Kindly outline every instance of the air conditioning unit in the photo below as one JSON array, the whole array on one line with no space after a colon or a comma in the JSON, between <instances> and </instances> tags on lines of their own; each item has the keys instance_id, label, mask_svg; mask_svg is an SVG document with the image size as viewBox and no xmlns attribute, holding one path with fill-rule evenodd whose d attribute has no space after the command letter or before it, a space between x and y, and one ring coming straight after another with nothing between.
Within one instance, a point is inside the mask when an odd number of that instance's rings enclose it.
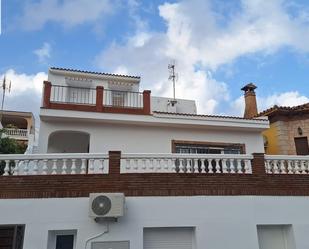
<instances>
[{"instance_id":1,"label":"air conditioning unit","mask_svg":"<svg viewBox=\"0 0 309 249\"><path fill-rule=\"evenodd\" d=\"M91 193L89 197L89 216L96 219L99 218L116 218L120 217L124 215L124 203L125 197L123 193Z\"/></svg>"}]
</instances>

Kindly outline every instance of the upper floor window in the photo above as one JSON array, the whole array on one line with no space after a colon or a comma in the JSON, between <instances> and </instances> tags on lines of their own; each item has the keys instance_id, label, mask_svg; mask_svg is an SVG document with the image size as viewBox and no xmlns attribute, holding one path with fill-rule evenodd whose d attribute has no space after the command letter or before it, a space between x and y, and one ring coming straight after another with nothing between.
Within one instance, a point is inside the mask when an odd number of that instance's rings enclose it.
<instances>
[{"instance_id":1,"label":"upper floor window","mask_svg":"<svg viewBox=\"0 0 309 249\"><path fill-rule=\"evenodd\" d=\"M125 104L125 92L119 91L112 91L112 105L115 106L124 106Z\"/></svg>"}]
</instances>

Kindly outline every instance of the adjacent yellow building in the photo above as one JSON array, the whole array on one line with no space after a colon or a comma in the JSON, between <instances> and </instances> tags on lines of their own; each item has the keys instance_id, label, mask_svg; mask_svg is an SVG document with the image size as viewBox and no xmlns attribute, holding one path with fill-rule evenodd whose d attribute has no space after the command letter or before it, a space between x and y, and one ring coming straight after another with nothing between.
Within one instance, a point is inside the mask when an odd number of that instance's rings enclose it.
<instances>
[{"instance_id":1,"label":"adjacent yellow building","mask_svg":"<svg viewBox=\"0 0 309 249\"><path fill-rule=\"evenodd\" d=\"M293 107L287 107L275 106L260 113L256 116L268 116L270 123L270 128L263 132L265 149L266 154L271 154L300 155L308 155L309 153L308 136L309 138L309 103Z\"/></svg>"}]
</instances>

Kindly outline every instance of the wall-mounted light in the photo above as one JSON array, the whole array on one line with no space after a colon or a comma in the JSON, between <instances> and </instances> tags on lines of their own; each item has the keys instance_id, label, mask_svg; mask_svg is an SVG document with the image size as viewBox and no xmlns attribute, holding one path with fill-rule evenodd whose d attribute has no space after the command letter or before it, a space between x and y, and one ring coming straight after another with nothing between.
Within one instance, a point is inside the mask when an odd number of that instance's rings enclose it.
<instances>
[{"instance_id":1,"label":"wall-mounted light","mask_svg":"<svg viewBox=\"0 0 309 249\"><path fill-rule=\"evenodd\" d=\"M299 135L303 135L303 131L301 127L299 127L297 128L298 134Z\"/></svg>"}]
</instances>

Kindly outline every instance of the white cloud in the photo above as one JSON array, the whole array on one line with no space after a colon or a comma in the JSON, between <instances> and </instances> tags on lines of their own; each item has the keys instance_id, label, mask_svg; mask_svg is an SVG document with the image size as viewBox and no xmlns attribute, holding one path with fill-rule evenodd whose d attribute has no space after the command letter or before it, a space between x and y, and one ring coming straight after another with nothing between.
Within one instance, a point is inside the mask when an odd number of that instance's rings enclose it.
<instances>
[{"instance_id":1,"label":"white cloud","mask_svg":"<svg viewBox=\"0 0 309 249\"><path fill-rule=\"evenodd\" d=\"M167 23L168 29L166 34L170 42L169 50L170 56L186 55L194 62L199 62L208 67L215 69L220 65L232 62L241 56L257 52L272 53L284 46L288 46L308 52L309 30L308 26L301 17L291 17L285 8L282 0L276 0L268 1L260 0L242 1L242 8L237 12L233 16L225 26L220 25L216 14L208 1L194 0L171 4L167 3L159 7L160 13Z\"/></svg>"},{"instance_id":2,"label":"white cloud","mask_svg":"<svg viewBox=\"0 0 309 249\"><path fill-rule=\"evenodd\" d=\"M113 10L117 3L117 1L105 0L91 0L91 2L88 0L41 0L37 2L28 2L25 6L24 12L23 13L19 20L19 24L26 30L38 30L42 28L45 24L49 22L53 22L58 23L66 27L71 27L82 24L87 23L93 23L101 19L105 16L113 12Z\"/></svg>"},{"instance_id":3,"label":"white cloud","mask_svg":"<svg viewBox=\"0 0 309 249\"><path fill-rule=\"evenodd\" d=\"M303 95L296 91L290 91L292 92L276 93L274 94L269 96L258 98L257 100L260 105L260 110L263 110L270 107L274 105L285 106L295 106L303 104L309 102L309 98Z\"/></svg>"},{"instance_id":4,"label":"white cloud","mask_svg":"<svg viewBox=\"0 0 309 249\"><path fill-rule=\"evenodd\" d=\"M31 111L37 116L39 111L41 101L41 97L43 86L43 81L47 79L47 74L43 72L40 72L36 74L30 74L18 73L12 69L8 69L4 74L0 75L0 79L4 79L3 78L5 74L7 80L11 82L11 92L6 94L5 101L4 109L10 110Z\"/></svg>"},{"instance_id":5,"label":"white cloud","mask_svg":"<svg viewBox=\"0 0 309 249\"><path fill-rule=\"evenodd\" d=\"M34 54L37 56L40 63L46 63L46 61L50 58L51 54L50 56L51 51L51 47L49 43L45 42L41 48L34 50Z\"/></svg>"},{"instance_id":6,"label":"white cloud","mask_svg":"<svg viewBox=\"0 0 309 249\"><path fill-rule=\"evenodd\" d=\"M184 98L197 99L200 112L214 113L218 111L220 105L227 109L235 110L233 105L236 101L230 99L228 86L223 82L218 82L212 75L220 66L232 63L239 57L261 53L269 55L285 47L289 47L297 51L304 52L309 52L309 27L303 13L299 9L291 16L287 10L286 2L282 0L265 1L261 0L242 0L238 9L229 13L228 18L216 11L211 0L194 0L188 1L184 0L176 3L165 3L159 7L159 14L166 24L167 29L163 32L153 32L143 25L143 29L137 24L136 33L129 37L126 44L114 44L99 54L96 59L98 66L105 70L116 71L120 68L127 73L141 75L144 88L151 88L156 95L172 96L171 83L167 80L168 76L167 65L172 59L176 59L179 78L176 89L177 97ZM136 19L135 11L132 19ZM135 1L131 5L136 6Z\"/></svg>"}]
</instances>

